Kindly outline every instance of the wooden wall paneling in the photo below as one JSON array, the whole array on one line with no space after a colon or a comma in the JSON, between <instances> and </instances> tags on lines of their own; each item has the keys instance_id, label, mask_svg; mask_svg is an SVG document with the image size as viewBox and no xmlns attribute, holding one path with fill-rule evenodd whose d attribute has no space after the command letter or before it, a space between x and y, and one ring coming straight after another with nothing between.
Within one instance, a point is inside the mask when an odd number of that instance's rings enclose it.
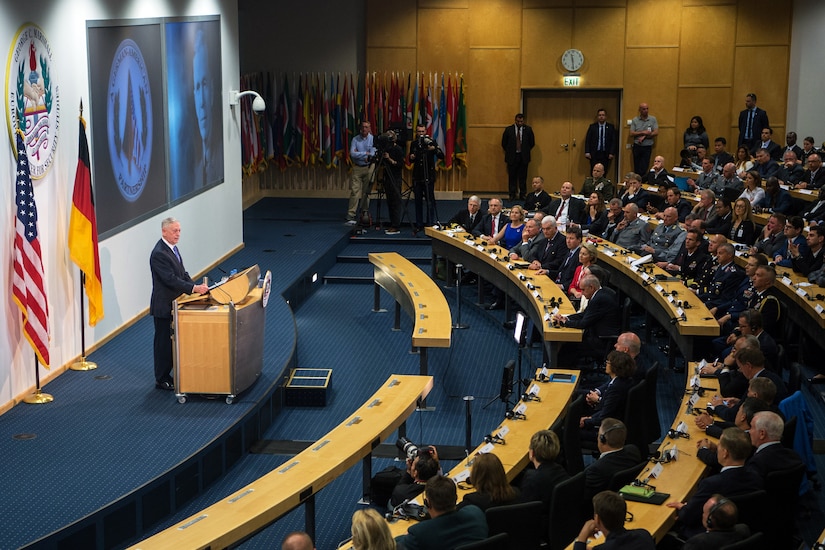
<instances>
[{"instance_id":1,"label":"wooden wall paneling","mask_svg":"<svg viewBox=\"0 0 825 550\"><path fill-rule=\"evenodd\" d=\"M767 111L771 125L774 129L774 136L780 144L784 143L784 134L780 139L777 128L785 126L785 111L787 103L787 87L789 55L789 46L747 47L738 46L735 51L734 74L731 116L732 126L737 128L738 114L743 108L746 94L752 92L756 94L758 106Z\"/></svg>"},{"instance_id":2,"label":"wooden wall paneling","mask_svg":"<svg viewBox=\"0 0 825 550\"><path fill-rule=\"evenodd\" d=\"M469 165L464 189L506 198L508 185L503 151L501 147L501 139L503 127L476 126L468 129L468 135Z\"/></svg>"},{"instance_id":3,"label":"wooden wall paneling","mask_svg":"<svg viewBox=\"0 0 825 550\"><path fill-rule=\"evenodd\" d=\"M487 47L520 48L522 39L522 16L521 3L516 0L474 0L469 7L469 41L470 47Z\"/></svg>"},{"instance_id":4,"label":"wooden wall paneling","mask_svg":"<svg viewBox=\"0 0 825 550\"><path fill-rule=\"evenodd\" d=\"M683 143L683 133L688 127L692 116L701 116L708 133L710 149L710 153L713 154L713 142L716 137L721 136L727 138L727 150L734 154L739 131L733 132L729 125L729 114L731 102L731 89L727 87L682 87L678 90L677 109L676 135L678 139L674 151L667 156L677 162Z\"/></svg>"},{"instance_id":5,"label":"wooden wall paneling","mask_svg":"<svg viewBox=\"0 0 825 550\"><path fill-rule=\"evenodd\" d=\"M683 8L679 68L679 84L697 86L730 86L732 82L735 36L734 29L730 22L736 18L736 6L723 5L721 6L689 7Z\"/></svg>"},{"instance_id":6,"label":"wooden wall paneling","mask_svg":"<svg viewBox=\"0 0 825 550\"><path fill-rule=\"evenodd\" d=\"M427 8L468 8L469 4L469 0L417 0L417 3L420 9ZM415 1L411 3L415 6Z\"/></svg>"},{"instance_id":7,"label":"wooden wall paneling","mask_svg":"<svg viewBox=\"0 0 825 550\"><path fill-rule=\"evenodd\" d=\"M368 72L372 73L373 71L390 73L395 72L415 73L417 53L416 48L405 48L373 47L367 49L366 56L366 64Z\"/></svg>"},{"instance_id":8,"label":"wooden wall paneling","mask_svg":"<svg viewBox=\"0 0 825 550\"><path fill-rule=\"evenodd\" d=\"M563 52L572 47L573 9L531 9L523 11L523 35L521 55L521 79L522 87L529 88L533 87L548 88L561 87L563 71L560 60Z\"/></svg>"},{"instance_id":9,"label":"wooden wall paneling","mask_svg":"<svg viewBox=\"0 0 825 550\"><path fill-rule=\"evenodd\" d=\"M627 7L627 22L628 20L626 43L627 47L672 46L678 46L681 23L682 0L631 0Z\"/></svg>"},{"instance_id":10,"label":"wooden wall paneling","mask_svg":"<svg viewBox=\"0 0 825 550\"><path fill-rule=\"evenodd\" d=\"M520 50L512 49L471 49L470 54L469 65L465 80L465 93L468 112L468 125L498 125L502 127L513 123L514 115L521 110L521 90L518 79Z\"/></svg>"},{"instance_id":11,"label":"wooden wall paneling","mask_svg":"<svg viewBox=\"0 0 825 550\"><path fill-rule=\"evenodd\" d=\"M417 47L416 32L417 11L415 3L405 2L390 3L378 0L367 0L366 9L366 43L367 49L374 47Z\"/></svg>"},{"instance_id":12,"label":"wooden wall paneling","mask_svg":"<svg viewBox=\"0 0 825 550\"><path fill-rule=\"evenodd\" d=\"M792 2L778 2L774 0L739 0L736 20L736 29L737 45L741 46L786 45L791 42Z\"/></svg>"},{"instance_id":13,"label":"wooden wall paneling","mask_svg":"<svg viewBox=\"0 0 825 550\"><path fill-rule=\"evenodd\" d=\"M627 4L627 0L523 0L524 9L541 8L576 7L598 8L613 7L620 7L624 8Z\"/></svg>"},{"instance_id":14,"label":"wooden wall paneling","mask_svg":"<svg viewBox=\"0 0 825 550\"><path fill-rule=\"evenodd\" d=\"M626 50L624 89L621 124L622 139L619 144L622 148L631 143L628 133L629 127L625 122L638 115L638 105L644 102L648 103L651 115L656 116L660 129L660 134L666 128L676 128L677 81L679 49L674 48L651 47L653 48L630 48ZM624 149L622 164L624 173L632 169L632 156L630 149ZM661 135L654 146L654 155L661 147L665 154L673 150L673 143L664 143Z\"/></svg>"},{"instance_id":15,"label":"wooden wall paneling","mask_svg":"<svg viewBox=\"0 0 825 550\"><path fill-rule=\"evenodd\" d=\"M712 6L730 5L737 6L737 0L683 0L683 7L708 6Z\"/></svg>"},{"instance_id":16,"label":"wooden wall paneling","mask_svg":"<svg viewBox=\"0 0 825 550\"><path fill-rule=\"evenodd\" d=\"M469 19L468 14L469 10L465 8L457 9L420 9L418 15L418 62L417 69L426 72L433 71L438 73L460 71L467 66L469 47L469 35L466 31Z\"/></svg>"},{"instance_id":17,"label":"wooden wall paneling","mask_svg":"<svg viewBox=\"0 0 825 550\"><path fill-rule=\"evenodd\" d=\"M572 42L573 46L581 50L586 58L582 71L582 88L621 88L623 83L625 55L624 45L626 26L625 9L603 8L577 8L573 14L574 26Z\"/></svg>"}]
</instances>

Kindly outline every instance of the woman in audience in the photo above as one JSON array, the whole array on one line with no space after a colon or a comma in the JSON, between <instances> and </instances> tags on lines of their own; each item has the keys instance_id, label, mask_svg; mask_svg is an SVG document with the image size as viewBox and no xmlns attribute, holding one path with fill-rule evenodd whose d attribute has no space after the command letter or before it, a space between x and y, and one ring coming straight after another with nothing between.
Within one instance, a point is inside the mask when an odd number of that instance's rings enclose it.
<instances>
[{"instance_id":1,"label":"woman in audience","mask_svg":"<svg viewBox=\"0 0 825 550\"><path fill-rule=\"evenodd\" d=\"M744 179L746 173L754 167L754 163L749 151L746 146L740 146L737 150L735 163L736 167L736 172L740 179Z\"/></svg>"},{"instance_id":2,"label":"woman in audience","mask_svg":"<svg viewBox=\"0 0 825 550\"><path fill-rule=\"evenodd\" d=\"M802 153L799 160L802 165L805 166L807 162L807 157L811 154L820 152L815 148L815 141L813 137L809 136L804 138L803 142Z\"/></svg>"},{"instance_id":3,"label":"woman in audience","mask_svg":"<svg viewBox=\"0 0 825 550\"><path fill-rule=\"evenodd\" d=\"M624 416L628 392L634 384L633 375L636 367L634 359L626 352L612 351L608 354L605 364L605 372L610 376L610 380L589 395L594 394L594 398L588 398L588 403L595 409L591 416L580 417L580 426L582 433L582 440L594 442L603 418L614 418L624 421Z\"/></svg>"},{"instance_id":4,"label":"woman in audience","mask_svg":"<svg viewBox=\"0 0 825 550\"><path fill-rule=\"evenodd\" d=\"M587 209L587 215L585 221L581 226L582 230L587 230L590 234L598 236L603 232L607 225L607 211L604 199L600 192L595 191L590 194L586 205Z\"/></svg>"},{"instance_id":5,"label":"woman in audience","mask_svg":"<svg viewBox=\"0 0 825 550\"><path fill-rule=\"evenodd\" d=\"M706 150L709 146L709 142L708 135L704 126L702 118L699 116L695 116L691 118L689 127L684 131L684 148L695 154L698 145L703 145Z\"/></svg>"},{"instance_id":6,"label":"woman in audience","mask_svg":"<svg viewBox=\"0 0 825 550\"><path fill-rule=\"evenodd\" d=\"M507 480L504 468L499 458L493 453L478 454L474 459L470 475L470 481L476 492L466 494L457 508L472 504L479 507L484 511L491 507L506 505L514 503L518 496L518 490L510 485Z\"/></svg>"},{"instance_id":7,"label":"woman in audience","mask_svg":"<svg viewBox=\"0 0 825 550\"><path fill-rule=\"evenodd\" d=\"M758 172L754 170L750 170L745 174L744 181L744 189L739 198L747 199L753 208L765 195L765 191L761 186L761 178Z\"/></svg>"},{"instance_id":8,"label":"woman in audience","mask_svg":"<svg viewBox=\"0 0 825 550\"><path fill-rule=\"evenodd\" d=\"M396 550L396 543L389 529L387 521L373 508L358 509L353 515L351 527L352 539L352 545L355 550Z\"/></svg>"},{"instance_id":9,"label":"woman in audience","mask_svg":"<svg viewBox=\"0 0 825 550\"><path fill-rule=\"evenodd\" d=\"M580 248L579 253L579 260L581 264L577 267L570 285L567 290L568 296L572 299L577 300L582 297L582 290L579 285L580 281L584 275L587 268L596 263L598 254L596 246L589 242L584 242Z\"/></svg>"},{"instance_id":10,"label":"woman in audience","mask_svg":"<svg viewBox=\"0 0 825 550\"><path fill-rule=\"evenodd\" d=\"M510 222L500 229L495 237L484 237L488 241L498 242L508 250L513 247L522 242L522 232L524 228L524 224L525 214L523 208L519 205L514 205L510 211Z\"/></svg>"},{"instance_id":11,"label":"woman in audience","mask_svg":"<svg viewBox=\"0 0 825 550\"><path fill-rule=\"evenodd\" d=\"M727 236L730 240L750 246L754 243L757 235L756 227L752 219L752 209L751 204L747 199L740 197L735 202L733 208L731 229Z\"/></svg>"}]
</instances>

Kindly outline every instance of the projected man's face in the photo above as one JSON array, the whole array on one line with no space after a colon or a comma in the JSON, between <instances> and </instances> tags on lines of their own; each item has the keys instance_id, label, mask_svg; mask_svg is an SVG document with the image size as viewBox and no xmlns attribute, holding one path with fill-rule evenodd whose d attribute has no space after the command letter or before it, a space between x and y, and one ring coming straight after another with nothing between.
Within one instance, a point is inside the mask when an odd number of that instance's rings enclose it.
<instances>
[{"instance_id":1,"label":"projected man's face","mask_svg":"<svg viewBox=\"0 0 825 550\"><path fill-rule=\"evenodd\" d=\"M196 111L199 129L202 138L205 143L209 143L212 126L211 115L214 98L212 75L209 73L208 54L206 44L201 40L197 41L193 61L193 87Z\"/></svg>"}]
</instances>

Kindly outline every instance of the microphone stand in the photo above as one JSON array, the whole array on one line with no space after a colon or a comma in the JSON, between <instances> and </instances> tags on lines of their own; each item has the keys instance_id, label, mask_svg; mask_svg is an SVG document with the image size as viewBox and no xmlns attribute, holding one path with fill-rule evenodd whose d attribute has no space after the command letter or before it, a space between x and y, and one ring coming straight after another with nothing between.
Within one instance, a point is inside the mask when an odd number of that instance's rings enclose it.
<instances>
[{"instance_id":1,"label":"microphone stand","mask_svg":"<svg viewBox=\"0 0 825 550\"><path fill-rule=\"evenodd\" d=\"M463 264L456 264L456 278L455 282L456 290L457 314L456 322L452 326L453 329L465 329L469 328L469 325L461 323L461 281L463 274Z\"/></svg>"}]
</instances>

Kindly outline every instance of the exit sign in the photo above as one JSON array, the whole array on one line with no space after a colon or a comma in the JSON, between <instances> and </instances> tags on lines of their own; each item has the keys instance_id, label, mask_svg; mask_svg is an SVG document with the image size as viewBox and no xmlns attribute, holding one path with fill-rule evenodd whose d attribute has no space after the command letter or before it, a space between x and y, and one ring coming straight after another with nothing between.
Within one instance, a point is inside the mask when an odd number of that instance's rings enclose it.
<instances>
[{"instance_id":1,"label":"exit sign","mask_svg":"<svg viewBox=\"0 0 825 550\"><path fill-rule=\"evenodd\" d=\"M576 87L580 86L580 76L563 76L563 87Z\"/></svg>"}]
</instances>

